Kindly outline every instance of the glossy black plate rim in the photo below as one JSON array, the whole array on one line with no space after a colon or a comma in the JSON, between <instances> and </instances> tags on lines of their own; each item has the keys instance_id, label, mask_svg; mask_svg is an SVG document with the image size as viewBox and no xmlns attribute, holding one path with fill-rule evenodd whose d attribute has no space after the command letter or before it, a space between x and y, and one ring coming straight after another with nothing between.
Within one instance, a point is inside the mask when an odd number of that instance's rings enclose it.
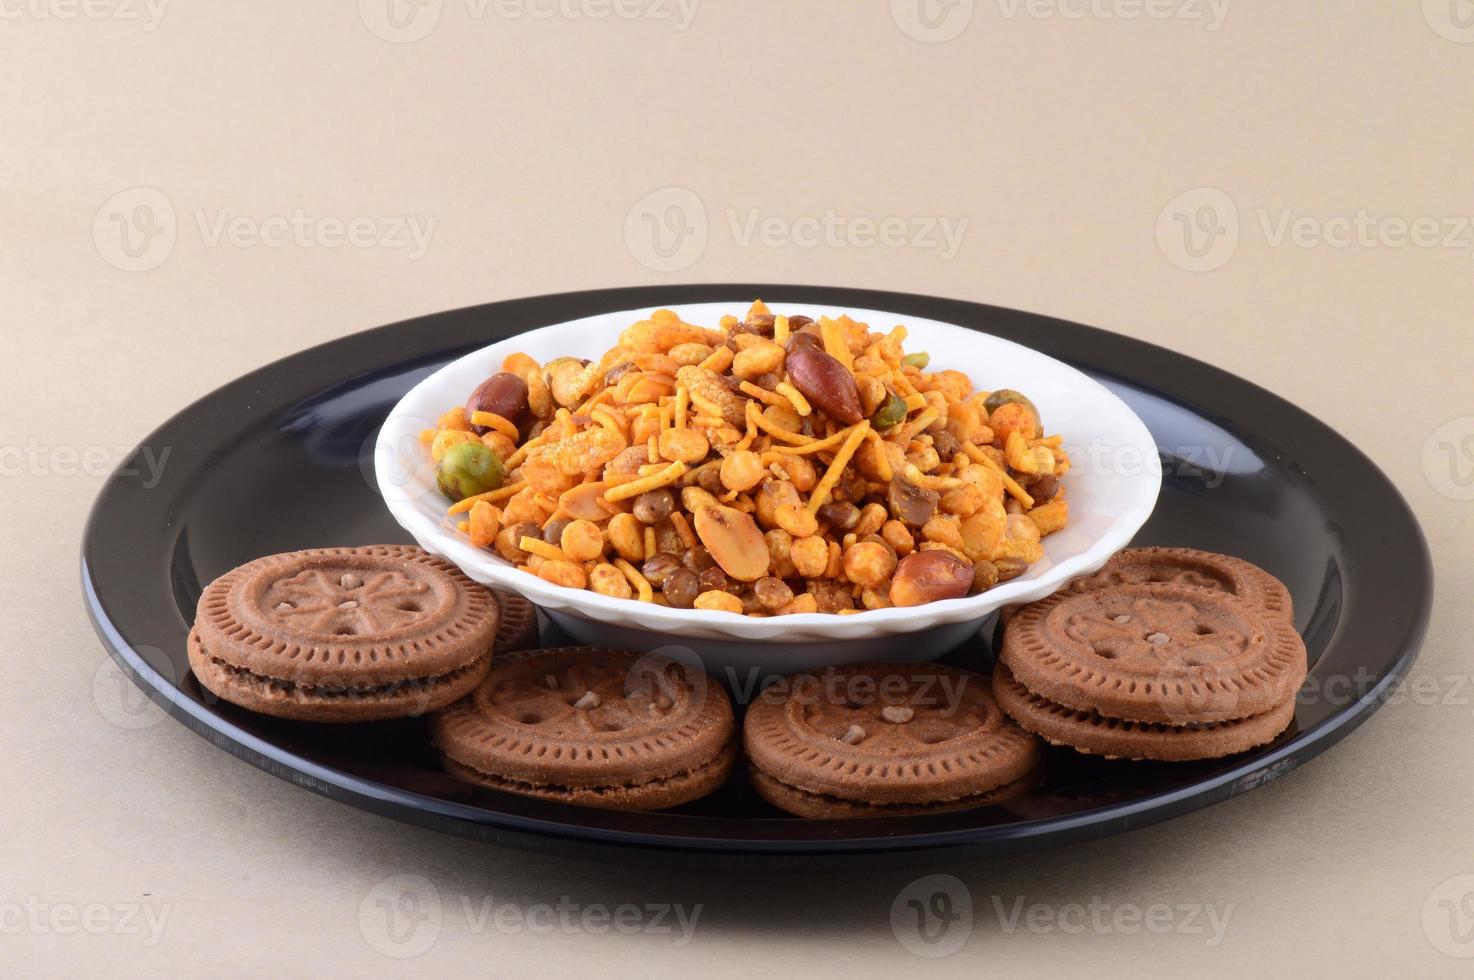
<instances>
[{"instance_id":1,"label":"glossy black plate rim","mask_svg":"<svg viewBox=\"0 0 1474 980\"><path fill-rule=\"evenodd\" d=\"M478 838L544 838L694 851L788 854L814 854L966 847L985 852L1020 850L1086 839L1142 827L1211 805L1285 774L1344 737L1383 703L1414 661L1432 610L1432 561L1416 519L1395 487L1361 451L1323 423L1269 391L1205 363L1132 338L1040 315L951 299L875 290L752 283L619 288L516 299L421 317L328 342L262 367L204 397L166 422L140 445L153 446L186 442L203 405L219 398L307 398L323 390L322 375L290 392L287 380L316 362L334 365L339 380L384 367L383 357L365 358L369 352L421 352L403 359L404 366L430 362L489 343L486 322L502 323L501 336L604 311L729 299L735 296L801 295L813 303L900 311L1015 337L1060 360L1150 391L1244 432L1274 431L1280 445L1292 446L1306 473L1340 472L1357 491L1337 496L1341 509L1366 510L1370 501L1385 529L1382 554L1348 573L1346 610L1331 642L1343 642L1349 629L1388 649L1389 659L1374 683L1326 719L1270 750L1251 755L1242 763L1175 790L1072 814L1006 824L927 830L931 818L822 822L682 816L693 832L676 835L639 829L636 821L597 827L558 819L556 806L544 817L493 811L401 790L312 762L245 731L191 698L149 663L126 637L128 625L168 611L170 596L159 596L159 609L141 613L110 600L112 580L104 578L97 558L131 545L116 514L132 491L124 474L139 461L130 456L99 493L84 534L81 575L87 610L105 647L130 679L171 716L220 747L270 773L351 805L427 827ZM1210 389L1238 415L1204 410L1201 393ZM1402 611L1395 617L1377 615L1380 604Z\"/></svg>"}]
</instances>

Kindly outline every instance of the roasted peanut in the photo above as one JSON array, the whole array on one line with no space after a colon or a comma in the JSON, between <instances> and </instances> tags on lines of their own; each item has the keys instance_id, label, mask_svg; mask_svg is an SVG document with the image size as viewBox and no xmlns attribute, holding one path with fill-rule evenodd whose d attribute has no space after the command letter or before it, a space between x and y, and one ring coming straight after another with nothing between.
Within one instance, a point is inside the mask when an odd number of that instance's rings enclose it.
<instances>
[{"instance_id":1,"label":"roasted peanut","mask_svg":"<svg viewBox=\"0 0 1474 980\"><path fill-rule=\"evenodd\" d=\"M794 385L809 401L813 406L841 424L852 425L861 421L863 417L857 385L854 376L835 358L826 352L816 348L804 348L789 353L787 360L787 371Z\"/></svg>"},{"instance_id":2,"label":"roasted peanut","mask_svg":"<svg viewBox=\"0 0 1474 980\"><path fill-rule=\"evenodd\" d=\"M768 562L767 548L762 534L750 516L730 507L706 507L695 513L695 530L702 543L725 572L739 581L752 582L766 575Z\"/></svg>"},{"instance_id":3,"label":"roasted peanut","mask_svg":"<svg viewBox=\"0 0 1474 980\"><path fill-rule=\"evenodd\" d=\"M608 524L609 543L621 557L630 562L642 561L644 557L643 525L633 514L622 513L614 516Z\"/></svg>"},{"instance_id":4,"label":"roasted peanut","mask_svg":"<svg viewBox=\"0 0 1474 980\"><path fill-rule=\"evenodd\" d=\"M896 606L913 606L935 601L966 596L972 585L974 574L970 564L947 550L926 550L909 555L898 564L891 585L889 597Z\"/></svg>"},{"instance_id":5,"label":"roasted peanut","mask_svg":"<svg viewBox=\"0 0 1474 980\"><path fill-rule=\"evenodd\" d=\"M658 450L661 456L667 460L693 464L704 460L710 450L710 444L706 437L694 429L682 429L670 428L661 433L658 439Z\"/></svg>"}]
</instances>

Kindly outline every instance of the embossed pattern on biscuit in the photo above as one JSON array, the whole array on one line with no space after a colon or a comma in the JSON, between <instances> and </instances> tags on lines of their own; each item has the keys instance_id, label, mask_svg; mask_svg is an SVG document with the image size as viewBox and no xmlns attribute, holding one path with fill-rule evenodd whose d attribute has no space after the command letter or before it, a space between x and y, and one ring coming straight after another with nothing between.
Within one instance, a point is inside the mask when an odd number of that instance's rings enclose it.
<instances>
[{"instance_id":1,"label":"embossed pattern on biscuit","mask_svg":"<svg viewBox=\"0 0 1474 980\"><path fill-rule=\"evenodd\" d=\"M1064 706L1120 719L1173 725L1230 720L1262 713L1292 697L1306 676L1306 650L1289 621L1230 593L1177 584L1159 583L1118 586L1081 592L1064 591L1019 610L1006 625L1000 659L1027 689Z\"/></svg>"},{"instance_id":2,"label":"embossed pattern on biscuit","mask_svg":"<svg viewBox=\"0 0 1474 980\"><path fill-rule=\"evenodd\" d=\"M229 572L208 585L199 600L189 655L198 679L221 697L256 711L307 720L356 721L420 714L451 702L478 684L490 665L490 649L499 619L495 598L451 564L412 546L389 545L311 550L261 558Z\"/></svg>"},{"instance_id":3,"label":"embossed pattern on biscuit","mask_svg":"<svg viewBox=\"0 0 1474 980\"><path fill-rule=\"evenodd\" d=\"M754 766L791 787L809 793L874 804L937 803L977 795L1024 777L1041 759L1038 741L1012 723L993 701L986 676L933 664L878 665L869 663L792 676L749 706L743 737Z\"/></svg>"},{"instance_id":4,"label":"embossed pattern on biscuit","mask_svg":"<svg viewBox=\"0 0 1474 980\"><path fill-rule=\"evenodd\" d=\"M1132 584L1169 584L1188 585L1233 594L1293 622L1293 604L1289 591L1278 579L1259 567L1237 557L1192 549L1155 547L1122 550L1115 555L1097 572L1073 581L1069 587L1077 592Z\"/></svg>"},{"instance_id":5,"label":"embossed pattern on biscuit","mask_svg":"<svg viewBox=\"0 0 1474 980\"><path fill-rule=\"evenodd\" d=\"M722 687L694 668L658 656L588 648L555 648L514 653L499 658L488 677L471 696L437 714L431 722L432 738L447 759L466 769L505 781L567 789L633 786L690 773L718 760L731 742L734 724L730 700Z\"/></svg>"}]
</instances>

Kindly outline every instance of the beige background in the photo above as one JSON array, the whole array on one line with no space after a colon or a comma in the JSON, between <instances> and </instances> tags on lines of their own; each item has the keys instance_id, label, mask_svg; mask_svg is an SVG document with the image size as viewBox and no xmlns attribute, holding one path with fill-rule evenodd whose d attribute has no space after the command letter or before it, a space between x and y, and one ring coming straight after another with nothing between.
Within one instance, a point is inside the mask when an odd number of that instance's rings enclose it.
<instances>
[{"instance_id":1,"label":"beige background","mask_svg":"<svg viewBox=\"0 0 1474 980\"><path fill-rule=\"evenodd\" d=\"M1444 0L1234 1L1220 22L1205 0L1152 0L1159 17L1127 18L1134 0L963 1L926 29L912 0L704 0L687 24L673 3L625 3L634 18L535 17L522 5L430 0L392 28L380 0L171 2L156 21L143 0L0 0L0 467L0 534L10 571L1 578L0 959L7 972L350 973L392 968L376 901L416 874L442 899L442 922L414 969L515 975L888 974L922 968L973 975L1204 973L1455 975L1474 916L1473 875L1474 700L1469 651L1473 454L1450 471L1441 452L1474 433L1472 367L1474 38ZM1315 413L1363 447L1405 491L1431 539L1441 592L1417 673L1420 686L1311 766L1251 794L1165 826L1069 849L1002 860L796 877L715 867L680 872L653 858L613 867L474 845L353 811L265 775L124 697L79 604L76 559L81 523L106 468L164 417L242 372L317 342L411 315L519 295L611 285L741 279L865 285L948 295L1047 312L1152 340L1239 372ZM695 937L502 930L463 909L517 911L565 899L580 906L701 904ZM974 898L974 928L960 952L931 962L913 958L890 927L890 903L911 880L932 871L958 875ZM845 219L967 222L955 255L920 240L867 244L865 224L846 223L837 244L805 248L790 237L830 211ZM1165 902L1179 927L1230 917L1223 938L1079 924L1071 902L1133 911ZM330 247L334 221L409 219L434 223L424 254L389 241ZM664 243L678 269L663 272L643 218L681 205L697 236ZM300 208L303 239L272 248L250 236ZM1185 249L1177 214L1225 232L1200 259ZM994 901L1043 906L1047 932L999 916ZM1382 224L1345 244L1333 219L1361 212ZM1397 223L1432 216L1439 234L1401 247ZM766 238L742 235L752 214L777 219ZM114 217L138 218L129 256ZM565 12L597 14L601 0L564 0ZM1295 238L1278 235L1284 216L1306 219Z\"/></svg>"}]
</instances>

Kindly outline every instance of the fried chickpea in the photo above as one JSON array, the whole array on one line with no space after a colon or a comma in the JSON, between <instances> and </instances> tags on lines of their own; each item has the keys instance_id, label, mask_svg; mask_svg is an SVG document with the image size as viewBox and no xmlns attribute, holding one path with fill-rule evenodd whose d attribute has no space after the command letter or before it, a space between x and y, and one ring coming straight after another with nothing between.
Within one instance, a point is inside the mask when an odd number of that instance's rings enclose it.
<instances>
[{"instance_id":1,"label":"fried chickpea","mask_svg":"<svg viewBox=\"0 0 1474 980\"><path fill-rule=\"evenodd\" d=\"M587 586L587 578L583 569L580 565L571 562L559 561L544 561L537 567L537 575L546 581L569 588L582 589Z\"/></svg>"},{"instance_id":2,"label":"fried chickpea","mask_svg":"<svg viewBox=\"0 0 1474 980\"><path fill-rule=\"evenodd\" d=\"M925 540L942 544L960 551L963 547L963 538L960 521L953 515L936 514L923 525L921 533Z\"/></svg>"},{"instance_id":3,"label":"fried chickpea","mask_svg":"<svg viewBox=\"0 0 1474 980\"><path fill-rule=\"evenodd\" d=\"M780 505L775 511L774 518L779 528L788 532L796 538L805 538L816 534L818 530L818 519L804 507L792 503Z\"/></svg>"},{"instance_id":4,"label":"fried chickpea","mask_svg":"<svg viewBox=\"0 0 1474 980\"><path fill-rule=\"evenodd\" d=\"M784 505L802 506L803 502L796 488L789 482L773 478L769 478L763 482L755 500L757 520L766 528L778 527L776 515L779 508Z\"/></svg>"},{"instance_id":5,"label":"fried chickpea","mask_svg":"<svg viewBox=\"0 0 1474 980\"><path fill-rule=\"evenodd\" d=\"M779 464L784 471L795 488L802 493L811 491L819 478L813 465L808 459L798 456L793 456Z\"/></svg>"},{"instance_id":6,"label":"fried chickpea","mask_svg":"<svg viewBox=\"0 0 1474 980\"><path fill-rule=\"evenodd\" d=\"M741 492L747 491L761 481L765 472L757 453L745 450L741 450L730 454L721 462L719 473L722 485L729 490Z\"/></svg>"},{"instance_id":7,"label":"fried chickpea","mask_svg":"<svg viewBox=\"0 0 1474 980\"><path fill-rule=\"evenodd\" d=\"M871 375L861 375L856 378L862 413L868 417L874 414L881 405L887 401L889 394L884 384L878 378Z\"/></svg>"},{"instance_id":8,"label":"fried chickpea","mask_svg":"<svg viewBox=\"0 0 1474 980\"><path fill-rule=\"evenodd\" d=\"M896 556L883 545L872 542L858 542L843 552L843 572L850 581L867 588L875 589L889 579L897 564Z\"/></svg>"},{"instance_id":9,"label":"fried chickpea","mask_svg":"<svg viewBox=\"0 0 1474 980\"><path fill-rule=\"evenodd\" d=\"M694 604L696 608L711 611L719 611L738 614L743 613L743 604L741 599L726 591L710 590L700 593L696 598Z\"/></svg>"},{"instance_id":10,"label":"fried chickpea","mask_svg":"<svg viewBox=\"0 0 1474 980\"><path fill-rule=\"evenodd\" d=\"M737 353L732 366L732 374L741 379L750 381L767 373L777 371L784 361L785 353L783 348L769 341L760 341L749 346Z\"/></svg>"},{"instance_id":11,"label":"fried chickpea","mask_svg":"<svg viewBox=\"0 0 1474 980\"><path fill-rule=\"evenodd\" d=\"M794 596L792 590L781 578L773 577L765 577L753 584L753 593L762 607L770 611L775 611L785 606L793 600Z\"/></svg>"},{"instance_id":12,"label":"fried chickpea","mask_svg":"<svg viewBox=\"0 0 1474 980\"><path fill-rule=\"evenodd\" d=\"M764 536L769 554L771 573L780 578L792 577L795 573L791 558L792 535L780 528L776 528L766 532Z\"/></svg>"},{"instance_id":13,"label":"fried chickpea","mask_svg":"<svg viewBox=\"0 0 1474 980\"><path fill-rule=\"evenodd\" d=\"M805 578L818 578L824 575L829 562L829 550L827 542L816 536L795 539L790 548L790 558L798 574Z\"/></svg>"},{"instance_id":14,"label":"fried chickpea","mask_svg":"<svg viewBox=\"0 0 1474 980\"><path fill-rule=\"evenodd\" d=\"M943 494L940 503L941 508L944 512L961 517L968 517L975 513L982 508L985 498L983 491L977 486L969 483L965 486L950 490Z\"/></svg>"},{"instance_id":15,"label":"fried chickpea","mask_svg":"<svg viewBox=\"0 0 1474 980\"><path fill-rule=\"evenodd\" d=\"M598 526L592 522L580 519L571 522L564 527L560 536L559 543L565 554L577 561L587 561L599 558L603 553L605 544L603 536Z\"/></svg>"},{"instance_id":16,"label":"fried chickpea","mask_svg":"<svg viewBox=\"0 0 1474 980\"><path fill-rule=\"evenodd\" d=\"M616 567L607 563L600 563L594 567L588 576L590 589L599 594L622 599L629 599L633 597L633 589L625 575Z\"/></svg>"},{"instance_id":17,"label":"fried chickpea","mask_svg":"<svg viewBox=\"0 0 1474 980\"><path fill-rule=\"evenodd\" d=\"M495 453L503 461L515 453L516 447L512 440L502 433L495 430L491 430L481 436L481 442Z\"/></svg>"},{"instance_id":18,"label":"fried chickpea","mask_svg":"<svg viewBox=\"0 0 1474 980\"><path fill-rule=\"evenodd\" d=\"M936 469L941 463L940 455L932 445L923 445L920 449L907 455L907 460L912 463L923 473L929 473Z\"/></svg>"},{"instance_id":19,"label":"fried chickpea","mask_svg":"<svg viewBox=\"0 0 1474 980\"><path fill-rule=\"evenodd\" d=\"M813 594L804 593L795 597L791 602L776 611L780 615L786 615L818 612L818 600Z\"/></svg>"},{"instance_id":20,"label":"fried chickpea","mask_svg":"<svg viewBox=\"0 0 1474 980\"><path fill-rule=\"evenodd\" d=\"M914 537L902 522L895 520L887 520L881 528L879 533L883 540L893 548L898 555L903 556L912 552L915 547Z\"/></svg>"},{"instance_id":21,"label":"fried chickpea","mask_svg":"<svg viewBox=\"0 0 1474 980\"><path fill-rule=\"evenodd\" d=\"M431 445L431 456L433 461L438 463L445 454L452 446L465 442L477 442L477 436L468 430L460 429L441 429L436 434Z\"/></svg>"},{"instance_id":22,"label":"fried chickpea","mask_svg":"<svg viewBox=\"0 0 1474 980\"><path fill-rule=\"evenodd\" d=\"M860 518L853 530L858 538L879 531L889 517L889 513L884 505L876 503L866 505L862 510Z\"/></svg>"},{"instance_id":23,"label":"fried chickpea","mask_svg":"<svg viewBox=\"0 0 1474 980\"><path fill-rule=\"evenodd\" d=\"M669 355L677 366L687 366L701 364L712 352L712 347L699 343L689 342L676 345L670 349Z\"/></svg>"},{"instance_id":24,"label":"fried chickpea","mask_svg":"<svg viewBox=\"0 0 1474 980\"><path fill-rule=\"evenodd\" d=\"M632 562L644 560L644 547L643 524L631 513L622 513L614 516L610 521L608 527L609 543L622 558Z\"/></svg>"},{"instance_id":25,"label":"fried chickpea","mask_svg":"<svg viewBox=\"0 0 1474 980\"><path fill-rule=\"evenodd\" d=\"M694 429L682 429L670 428L661 433L658 440L658 451L662 457L673 462L679 461L688 464L694 464L704 459L710 450L710 445L706 437Z\"/></svg>"},{"instance_id":26,"label":"fried chickpea","mask_svg":"<svg viewBox=\"0 0 1474 980\"><path fill-rule=\"evenodd\" d=\"M528 554L520 549L518 544L523 536L538 537L542 531L535 523L525 522L505 527L496 534L493 545L498 554L509 562L520 563L527 560Z\"/></svg>"},{"instance_id":27,"label":"fried chickpea","mask_svg":"<svg viewBox=\"0 0 1474 980\"><path fill-rule=\"evenodd\" d=\"M762 412L765 419L774 426L790 431L800 431L803 421L794 409L785 405L768 405Z\"/></svg>"},{"instance_id":28,"label":"fried chickpea","mask_svg":"<svg viewBox=\"0 0 1474 980\"><path fill-rule=\"evenodd\" d=\"M863 607L870 610L888 608L893 605L888 596L889 582L885 582L878 588L867 588L863 589L860 597Z\"/></svg>"}]
</instances>

